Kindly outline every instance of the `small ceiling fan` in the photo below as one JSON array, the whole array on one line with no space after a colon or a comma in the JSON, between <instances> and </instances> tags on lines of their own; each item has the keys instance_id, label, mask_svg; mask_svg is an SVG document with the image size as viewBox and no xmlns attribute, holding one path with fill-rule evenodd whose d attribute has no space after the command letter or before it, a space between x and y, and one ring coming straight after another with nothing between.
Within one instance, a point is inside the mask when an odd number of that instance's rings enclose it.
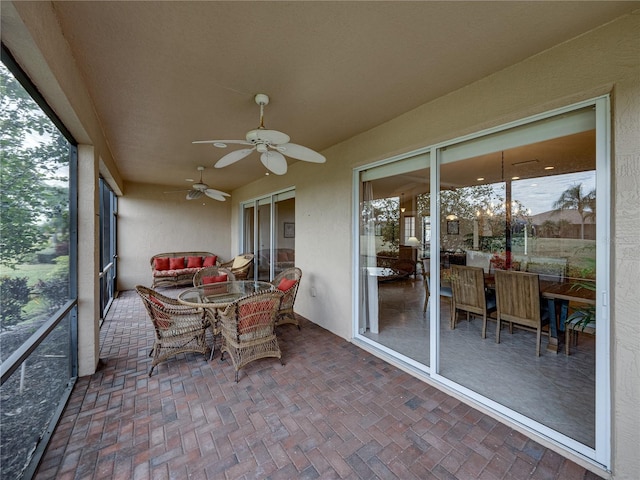
<instances>
[{"instance_id":1,"label":"small ceiling fan","mask_svg":"<svg viewBox=\"0 0 640 480\"><path fill-rule=\"evenodd\" d=\"M250 131L246 134L246 140L213 140L195 141L191 143L208 143L219 148L226 148L228 144L250 145L252 147L233 151L225 155L217 161L214 167L222 168L232 164L246 157L254 151L259 152L261 161L268 170L278 175L284 175L287 171L287 162L283 155L300 160L315 163L324 163L326 158L313 150L297 144L289 143L290 137L284 133L274 130L269 130L264 127L264 106L269 103L269 97L265 94L256 94L255 101L260 107L260 124L258 128Z\"/></svg>"},{"instance_id":2,"label":"small ceiling fan","mask_svg":"<svg viewBox=\"0 0 640 480\"><path fill-rule=\"evenodd\" d=\"M226 201L225 197L229 197L229 194L215 189L209 188L208 185L203 183L202 177L202 173L206 168L202 166L198 166L197 169L200 173L200 177L199 181L193 184L191 189L187 191L186 200L192 200L197 199L205 195L208 197L218 201Z\"/></svg>"}]
</instances>

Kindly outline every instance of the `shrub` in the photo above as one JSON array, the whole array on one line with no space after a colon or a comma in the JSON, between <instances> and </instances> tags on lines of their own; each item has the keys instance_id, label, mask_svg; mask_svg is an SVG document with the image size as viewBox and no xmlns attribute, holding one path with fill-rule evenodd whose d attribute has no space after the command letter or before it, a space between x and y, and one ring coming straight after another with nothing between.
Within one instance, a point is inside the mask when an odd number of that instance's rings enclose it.
<instances>
[{"instance_id":1,"label":"shrub","mask_svg":"<svg viewBox=\"0 0 640 480\"><path fill-rule=\"evenodd\" d=\"M23 321L23 309L29 301L30 288L27 285L27 277L21 277L11 278L3 275L0 279L0 303L2 307L0 311L0 331L6 328L17 324Z\"/></svg>"},{"instance_id":2,"label":"shrub","mask_svg":"<svg viewBox=\"0 0 640 480\"><path fill-rule=\"evenodd\" d=\"M48 303L51 309L57 308L66 302L69 297L69 256L60 256L55 259L56 266L54 270L43 280L38 281L35 288Z\"/></svg>"}]
</instances>

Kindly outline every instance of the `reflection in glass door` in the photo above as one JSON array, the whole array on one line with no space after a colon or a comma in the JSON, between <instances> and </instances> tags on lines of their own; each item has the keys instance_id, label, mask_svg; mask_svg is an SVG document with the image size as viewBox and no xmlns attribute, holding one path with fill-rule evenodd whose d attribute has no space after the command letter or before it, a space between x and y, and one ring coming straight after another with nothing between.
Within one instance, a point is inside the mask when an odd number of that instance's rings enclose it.
<instances>
[{"instance_id":1,"label":"reflection in glass door","mask_svg":"<svg viewBox=\"0 0 640 480\"><path fill-rule=\"evenodd\" d=\"M440 182L440 277L442 288L451 288L453 314L442 311L440 322L451 326L441 330L440 374L471 390L592 448L595 444L595 384L596 352L594 311L596 271L596 152L595 113L592 106L553 118L496 134L491 138L448 148L442 155ZM565 344L565 325L574 332L579 324L578 343Z\"/></svg>"},{"instance_id":2,"label":"reflection in glass door","mask_svg":"<svg viewBox=\"0 0 640 480\"><path fill-rule=\"evenodd\" d=\"M355 338L395 358L508 417L606 466L610 463L609 312L606 304L609 282L609 213L610 205L608 99L604 97L484 134L356 171L358 192L357 296Z\"/></svg>"},{"instance_id":3,"label":"reflection in glass door","mask_svg":"<svg viewBox=\"0 0 640 480\"><path fill-rule=\"evenodd\" d=\"M408 361L425 366L429 366L429 324L426 312L428 301L428 276L430 231L429 154L425 153L397 162L368 169L360 173L360 240L359 244L360 300L360 315L358 332L370 341L405 356Z\"/></svg>"},{"instance_id":4,"label":"reflection in glass door","mask_svg":"<svg viewBox=\"0 0 640 480\"><path fill-rule=\"evenodd\" d=\"M284 269L295 266L295 191L291 190L258 199L247 203L243 205L243 234L242 243L245 252L254 253L254 278L264 281L269 281Z\"/></svg>"}]
</instances>

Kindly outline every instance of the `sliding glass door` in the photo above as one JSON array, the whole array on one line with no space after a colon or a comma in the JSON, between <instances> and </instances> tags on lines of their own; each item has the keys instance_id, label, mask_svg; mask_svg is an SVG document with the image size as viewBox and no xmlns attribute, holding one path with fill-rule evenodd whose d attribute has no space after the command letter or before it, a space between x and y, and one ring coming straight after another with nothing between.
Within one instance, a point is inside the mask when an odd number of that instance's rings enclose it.
<instances>
[{"instance_id":1,"label":"sliding glass door","mask_svg":"<svg viewBox=\"0 0 640 480\"><path fill-rule=\"evenodd\" d=\"M595 112L592 105L447 149L443 154L440 169L440 241L442 256L440 267L441 286L453 286L454 313L447 321L452 328L442 330L439 374L591 448L595 447L596 342L591 322L582 312L591 312L597 275L596 208L597 193ZM531 302L529 293L518 288L518 278L528 275L511 275L504 289L495 284L499 271L536 274L538 309L522 310L520 323L501 321L500 332L496 320L498 313L506 315L511 301L526 306ZM566 345L565 325L577 318L585 319L587 328L579 327L577 344ZM462 280L467 283L458 288L462 276L478 268L482 295L478 304L465 289L473 290L475 286L469 275ZM548 297L550 289L571 285L561 297ZM536 327L530 322L539 323L542 337L538 345Z\"/></svg>"},{"instance_id":2,"label":"sliding glass door","mask_svg":"<svg viewBox=\"0 0 640 480\"><path fill-rule=\"evenodd\" d=\"M117 253L116 249L117 227L117 197L113 191L102 177L99 179L100 199L100 271L99 275L100 281L100 296L101 320L104 319L113 300L115 295L116 283L116 259Z\"/></svg>"},{"instance_id":3,"label":"sliding glass door","mask_svg":"<svg viewBox=\"0 0 640 480\"><path fill-rule=\"evenodd\" d=\"M354 325L356 339L375 346L466 395L605 465L609 462L608 310L606 306L609 256L608 243L609 205L608 98L599 99L447 144L371 166L357 172L359 193L358 296L357 320Z\"/></svg>"},{"instance_id":4,"label":"sliding glass door","mask_svg":"<svg viewBox=\"0 0 640 480\"><path fill-rule=\"evenodd\" d=\"M254 277L259 280L269 281L283 270L295 266L295 190L289 190L246 202L243 206L242 244L245 252L254 253Z\"/></svg>"},{"instance_id":5,"label":"sliding glass door","mask_svg":"<svg viewBox=\"0 0 640 480\"><path fill-rule=\"evenodd\" d=\"M422 365L429 365L430 346L429 341L430 326L425 311L429 301L426 270L429 262L430 230L429 153L422 153L411 157L370 168L360 173L360 269L360 319L358 327L359 333L377 344L406 357L407 361Z\"/></svg>"}]
</instances>

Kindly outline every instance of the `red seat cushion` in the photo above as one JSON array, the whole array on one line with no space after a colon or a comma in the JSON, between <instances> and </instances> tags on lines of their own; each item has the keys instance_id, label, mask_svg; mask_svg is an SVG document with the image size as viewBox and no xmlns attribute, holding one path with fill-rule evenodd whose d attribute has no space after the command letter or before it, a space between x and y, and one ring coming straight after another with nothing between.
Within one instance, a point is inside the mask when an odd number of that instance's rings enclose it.
<instances>
[{"instance_id":1,"label":"red seat cushion","mask_svg":"<svg viewBox=\"0 0 640 480\"><path fill-rule=\"evenodd\" d=\"M210 284L215 283L224 282L228 281L228 275L226 274L222 274L218 276L208 276L202 277L202 283L205 284Z\"/></svg>"},{"instance_id":2,"label":"red seat cushion","mask_svg":"<svg viewBox=\"0 0 640 480\"><path fill-rule=\"evenodd\" d=\"M294 286L297 282L297 280L293 279L289 279L283 278L280 282L277 288L282 291L287 291Z\"/></svg>"},{"instance_id":3,"label":"red seat cushion","mask_svg":"<svg viewBox=\"0 0 640 480\"><path fill-rule=\"evenodd\" d=\"M163 257L165 258L156 258L154 261L154 269L160 271L165 270L169 270L170 268L170 262L168 257Z\"/></svg>"},{"instance_id":4,"label":"red seat cushion","mask_svg":"<svg viewBox=\"0 0 640 480\"><path fill-rule=\"evenodd\" d=\"M271 309L272 301L265 301L263 302L250 303L239 306L238 311L239 321L238 326L238 330L240 334L246 333L251 330L256 326L269 324L271 320ZM260 312L260 314L253 314L256 312Z\"/></svg>"}]
</instances>

